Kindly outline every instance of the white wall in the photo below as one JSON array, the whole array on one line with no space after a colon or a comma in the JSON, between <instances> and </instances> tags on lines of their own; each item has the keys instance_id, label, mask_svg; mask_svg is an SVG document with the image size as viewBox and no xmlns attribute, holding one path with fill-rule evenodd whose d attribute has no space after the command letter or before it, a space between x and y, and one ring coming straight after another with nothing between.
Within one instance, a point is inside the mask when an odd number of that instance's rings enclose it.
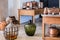
<instances>
[{"instance_id":1,"label":"white wall","mask_svg":"<svg viewBox=\"0 0 60 40\"><path fill-rule=\"evenodd\" d=\"M6 20L4 19L7 17L8 13L8 0L0 0L0 21Z\"/></svg>"},{"instance_id":2,"label":"white wall","mask_svg":"<svg viewBox=\"0 0 60 40\"><path fill-rule=\"evenodd\" d=\"M17 19L18 9L20 6L20 2L19 1L21 0L8 0L8 10L9 14L8 12L9 16L15 16Z\"/></svg>"}]
</instances>

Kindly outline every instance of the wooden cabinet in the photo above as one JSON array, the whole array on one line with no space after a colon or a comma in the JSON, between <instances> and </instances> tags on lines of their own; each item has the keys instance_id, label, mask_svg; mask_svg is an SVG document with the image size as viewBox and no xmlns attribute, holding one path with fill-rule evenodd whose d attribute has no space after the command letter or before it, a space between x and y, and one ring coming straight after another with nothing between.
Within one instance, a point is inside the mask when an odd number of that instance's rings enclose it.
<instances>
[{"instance_id":1,"label":"wooden cabinet","mask_svg":"<svg viewBox=\"0 0 60 40\"><path fill-rule=\"evenodd\" d=\"M50 37L45 35L45 26L46 28L45 24L49 24L47 25L53 24L60 24L60 16L43 16L42 21L42 39L45 40L60 40L60 37ZM49 26L47 26L47 27L48 27Z\"/></svg>"}]
</instances>

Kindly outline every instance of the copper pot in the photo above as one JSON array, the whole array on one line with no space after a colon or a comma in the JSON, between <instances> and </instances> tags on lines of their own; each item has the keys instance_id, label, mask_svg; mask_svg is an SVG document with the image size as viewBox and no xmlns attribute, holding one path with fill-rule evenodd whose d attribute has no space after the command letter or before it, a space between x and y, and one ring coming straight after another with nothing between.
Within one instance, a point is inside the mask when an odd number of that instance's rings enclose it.
<instances>
[{"instance_id":1,"label":"copper pot","mask_svg":"<svg viewBox=\"0 0 60 40\"><path fill-rule=\"evenodd\" d=\"M50 27L49 30L50 37L57 37L59 32L59 30L55 27Z\"/></svg>"},{"instance_id":2,"label":"copper pot","mask_svg":"<svg viewBox=\"0 0 60 40\"><path fill-rule=\"evenodd\" d=\"M29 6L30 8L31 2L26 2L26 6Z\"/></svg>"},{"instance_id":3,"label":"copper pot","mask_svg":"<svg viewBox=\"0 0 60 40\"><path fill-rule=\"evenodd\" d=\"M48 8L46 6L44 9L44 14L46 14L47 16L48 12Z\"/></svg>"},{"instance_id":4,"label":"copper pot","mask_svg":"<svg viewBox=\"0 0 60 40\"><path fill-rule=\"evenodd\" d=\"M37 6L38 8L38 2L34 1L31 1L32 5L32 7L34 10Z\"/></svg>"}]
</instances>

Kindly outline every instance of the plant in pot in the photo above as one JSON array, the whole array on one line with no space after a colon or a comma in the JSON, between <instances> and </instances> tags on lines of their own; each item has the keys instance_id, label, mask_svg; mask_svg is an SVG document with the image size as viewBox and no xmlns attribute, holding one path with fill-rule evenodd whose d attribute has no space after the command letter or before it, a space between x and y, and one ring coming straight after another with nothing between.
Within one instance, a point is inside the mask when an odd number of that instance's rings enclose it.
<instances>
[{"instance_id":1,"label":"plant in pot","mask_svg":"<svg viewBox=\"0 0 60 40\"><path fill-rule=\"evenodd\" d=\"M33 36L35 34L36 28L36 26L33 22L32 24L32 20L29 20L31 21L27 24L26 24L24 28L25 28L25 31L28 36Z\"/></svg>"}]
</instances>

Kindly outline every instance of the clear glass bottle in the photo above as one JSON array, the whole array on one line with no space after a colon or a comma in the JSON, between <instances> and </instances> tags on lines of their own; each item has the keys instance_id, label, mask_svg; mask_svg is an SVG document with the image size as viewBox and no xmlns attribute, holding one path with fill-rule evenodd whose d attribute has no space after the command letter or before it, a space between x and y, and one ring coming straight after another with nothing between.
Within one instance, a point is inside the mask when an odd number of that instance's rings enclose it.
<instances>
[{"instance_id":1,"label":"clear glass bottle","mask_svg":"<svg viewBox=\"0 0 60 40\"><path fill-rule=\"evenodd\" d=\"M10 22L6 27L4 31L5 37L5 38L9 40L13 40L17 38L18 32L18 27L13 24L13 20L11 18Z\"/></svg>"}]
</instances>

